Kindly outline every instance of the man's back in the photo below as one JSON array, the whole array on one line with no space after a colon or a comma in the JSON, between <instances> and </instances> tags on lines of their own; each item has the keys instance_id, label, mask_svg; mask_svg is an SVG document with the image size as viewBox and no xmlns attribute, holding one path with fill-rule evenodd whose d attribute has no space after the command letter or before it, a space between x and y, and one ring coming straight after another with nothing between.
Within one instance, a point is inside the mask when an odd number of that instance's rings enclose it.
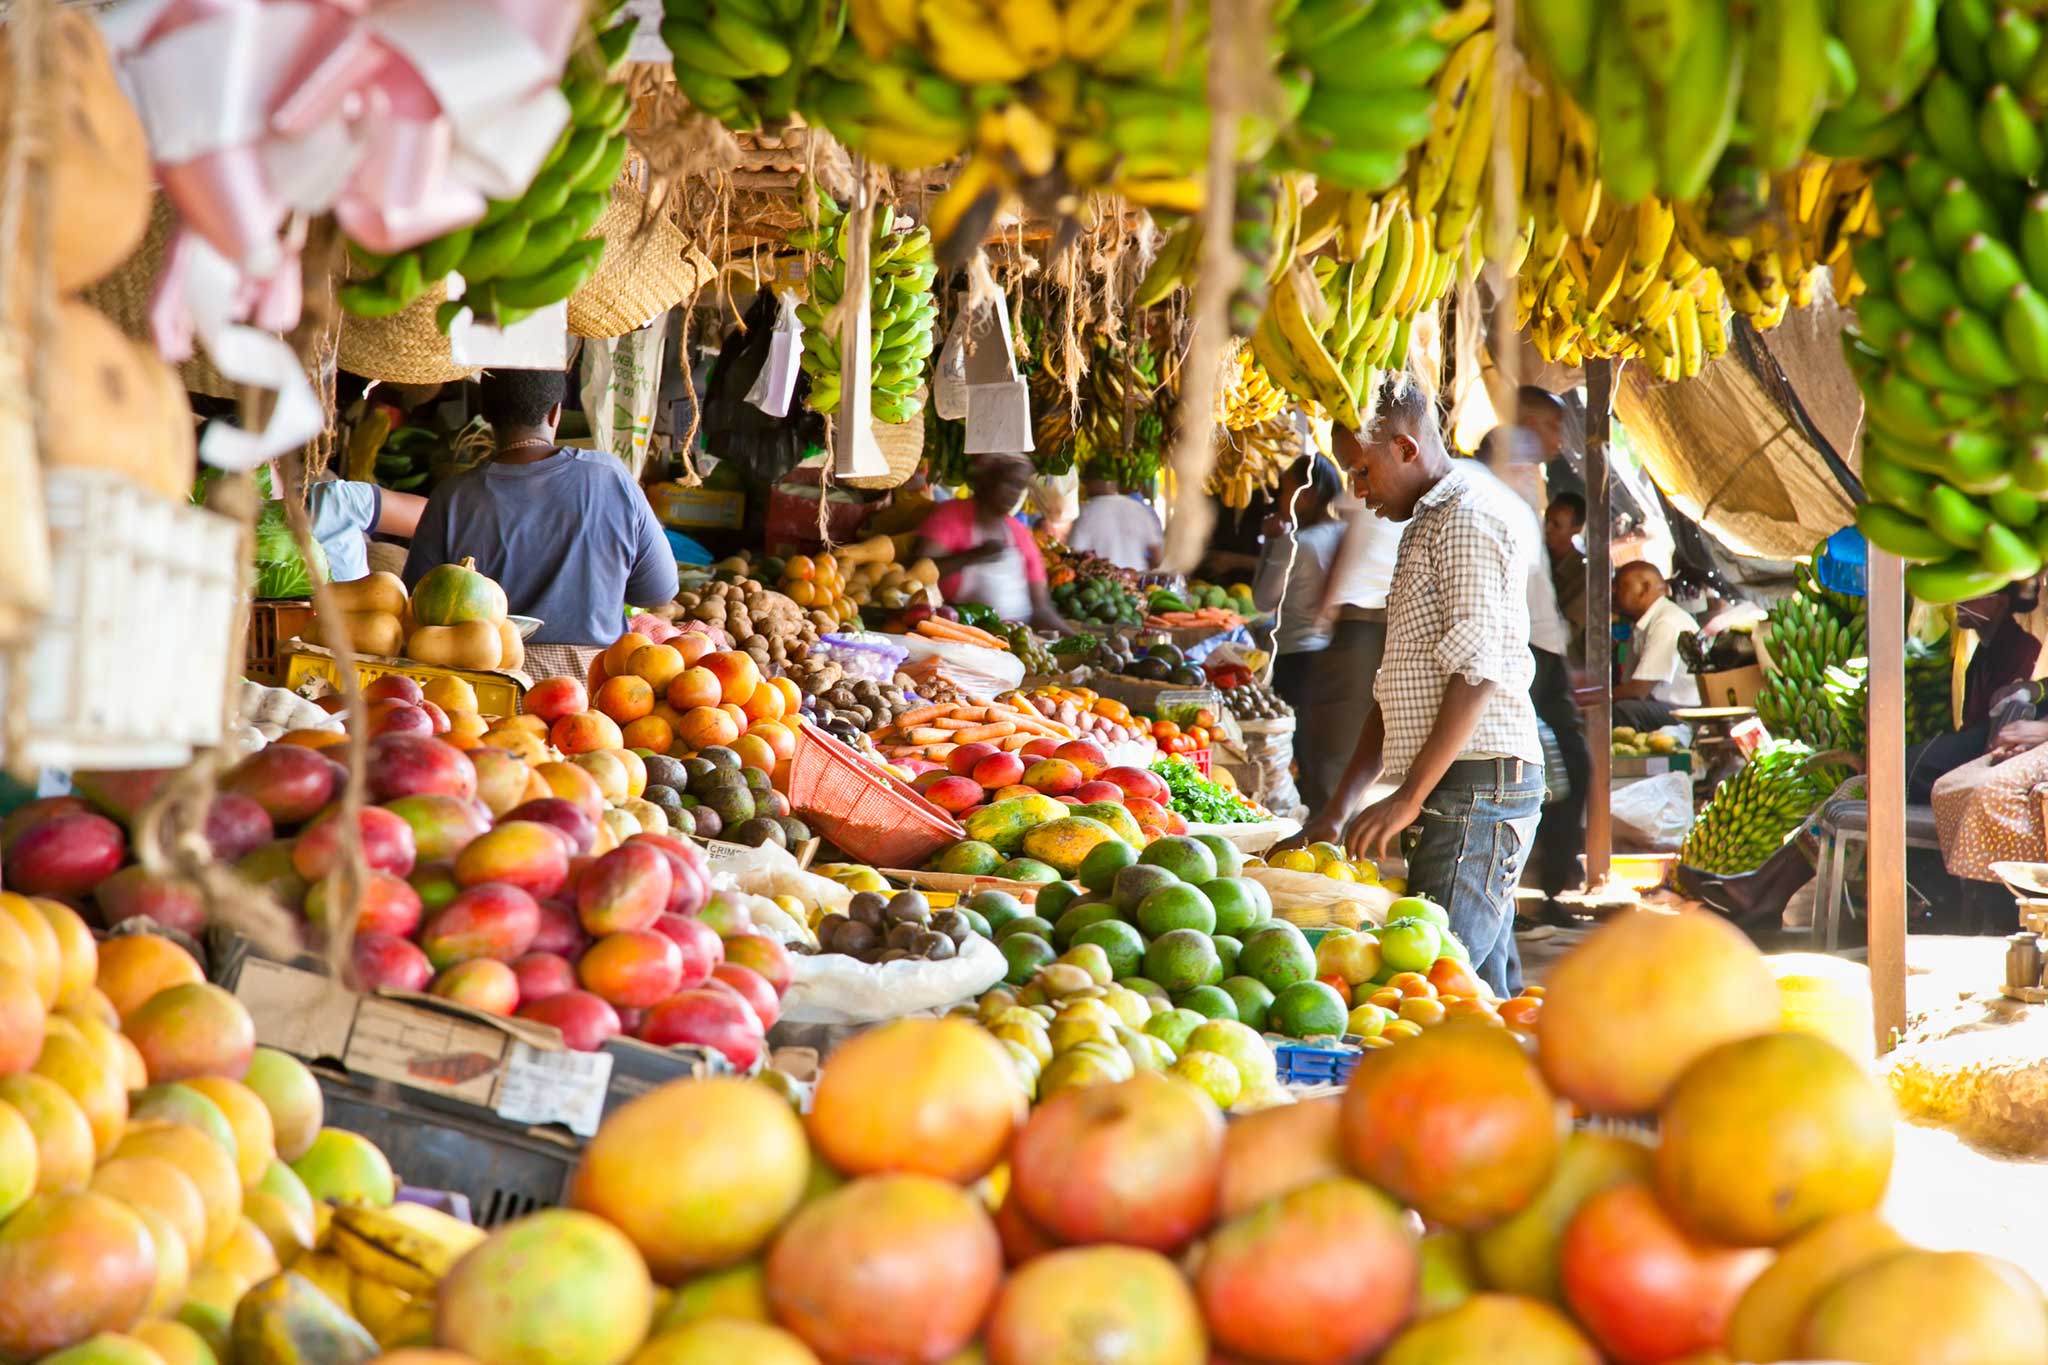
<instances>
[{"instance_id":1,"label":"man's back","mask_svg":"<svg viewBox=\"0 0 2048 1365\"><path fill-rule=\"evenodd\" d=\"M504 587L512 613L542 618L534 643L608 645L623 629L622 608L629 603L649 607L674 596L677 586L675 559L652 511L616 458L606 453L564 447L543 459L522 465L493 461L445 482L433 493L411 545L404 576L409 586L435 565L468 557Z\"/></svg>"}]
</instances>

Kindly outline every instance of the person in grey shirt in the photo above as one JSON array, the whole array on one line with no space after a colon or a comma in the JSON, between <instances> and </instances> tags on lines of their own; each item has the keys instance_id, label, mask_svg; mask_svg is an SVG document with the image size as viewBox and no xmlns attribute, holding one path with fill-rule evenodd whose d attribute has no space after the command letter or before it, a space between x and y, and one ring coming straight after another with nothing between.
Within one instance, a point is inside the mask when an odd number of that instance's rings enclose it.
<instances>
[{"instance_id":1,"label":"person in grey shirt","mask_svg":"<svg viewBox=\"0 0 2048 1365\"><path fill-rule=\"evenodd\" d=\"M481 381L481 412L493 429L497 450L492 459L437 486L413 537L403 576L409 588L434 566L467 558L504 588L511 613L541 618L531 644L590 648L611 644L624 630L624 607L654 608L673 599L678 589L677 563L654 512L622 463L610 453L558 446L554 440L566 387L559 371L488 371Z\"/></svg>"},{"instance_id":2,"label":"person in grey shirt","mask_svg":"<svg viewBox=\"0 0 2048 1365\"><path fill-rule=\"evenodd\" d=\"M408 540L414 533L428 500L420 495L390 490L369 482L334 479L313 483L308 490L309 529L327 556L330 582L345 582L363 578L369 574L366 537L373 532Z\"/></svg>"}]
</instances>

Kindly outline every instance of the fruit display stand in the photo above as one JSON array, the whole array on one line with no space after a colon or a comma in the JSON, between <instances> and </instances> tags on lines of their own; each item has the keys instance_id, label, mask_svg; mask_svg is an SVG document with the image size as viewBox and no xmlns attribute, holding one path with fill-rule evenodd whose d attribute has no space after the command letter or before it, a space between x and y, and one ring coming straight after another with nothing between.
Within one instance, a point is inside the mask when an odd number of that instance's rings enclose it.
<instances>
[{"instance_id":1,"label":"fruit display stand","mask_svg":"<svg viewBox=\"0 0 2048 1365\"><path fill-rule=\"evenodd\" d=\"M228 662L242 577L239 526L226 517L160 496L106 470L49 470L44 490L51 549L51 589L47 612L19 670L0 669L0 711L14 705L8 694L10 672L26 681L20 751L7 753L0 735L0 758L14 769L146 768L183 765L196 749L220 742L227 710Z\"/></svg>"},{"instance_id":2,"label":"fruit display stand","mask_svg":"<svg viewBox=\"0 0 2048 1365\"><path fill-rule=\"evenodd\" d=\"M948 894L964 900L982 891L998 891L1011 895L1027 906L1035 901L1041 884L1014 880L1002 877L939 872L927 870L882 867L875 870L892 883L921 890Z\"/></svg>"},{"instance_id":3,"label":"fruit display stand","mask_svg":"<svg viewBox=\"0 0 2048 1365\"><path fill-rule=\"evenodd\" d=\"M455 679L467 682L476 692L479 713L488 716L509 716L521 711L521 700L535 682L525 671L467 670L429 664L405 657L357 655L356 672L359 684L365 686L382 676L397 674L425 685L438 679ZM340 663L330 649L296 639L284 647L284 686L303 695L321 683L338 692L341 686Z\"/></svg>"},{"instance_id":4,"label":"fruit display stand","mask_svg":"<svg viewBox=\"0 0 2048 1365\"><path fill-rule=\"evenodd\" d=\"M1275 845L1293 837L1302 830L1301 822L1291 817L1275 816L1268 819L1243 823L1217 824L1188 822L1187 832L1192 835L1217 835L1247 854L1260 856Z\"/></svg>"},{"instance_id":5,"label":"fruit display stand","mask_svg":"<svg viewBox=\"0 0 2048 1365\"><path fill-rule=\"evenodd\" d=\"M557 1030L534 1021L488 1014L436 996L386 989L359 995L324 972L318 960L303 956L289 963L262 956L246 937L216 933L211 953L214 980L240 1000L254 1023L258 1041L306 1060L335 1067L349 1084L402 1086L404 1098L381 1101L430 1122L452 1114L491 1131L530 1134L544 1131L571 1144L594 1133L603 1115L667 1080L730 1072L722 1055L695 1047L658 1048L628 1038L610 1038L594 1053L567 1050Z\"/></svg>"}]
</instances>

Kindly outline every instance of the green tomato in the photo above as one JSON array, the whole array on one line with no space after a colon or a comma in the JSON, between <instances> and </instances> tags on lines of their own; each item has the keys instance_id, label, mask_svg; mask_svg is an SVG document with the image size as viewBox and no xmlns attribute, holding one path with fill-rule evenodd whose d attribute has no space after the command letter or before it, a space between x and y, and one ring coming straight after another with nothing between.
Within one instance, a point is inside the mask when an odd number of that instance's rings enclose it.
<instances>
[{"instance_id":1,"label":"green tomato","mask_svg":"<svg viewBox=\"0 0 2048 1365\"><path fill-rule=\"evenodd\" d=\"M1441 937L1436 926L1427 920L1416 918L1391 922L1382 929L1380 936L1381 955L1385 965L1397 971L1427 972L1440 953Z\"/></svg>"}]
</instances>

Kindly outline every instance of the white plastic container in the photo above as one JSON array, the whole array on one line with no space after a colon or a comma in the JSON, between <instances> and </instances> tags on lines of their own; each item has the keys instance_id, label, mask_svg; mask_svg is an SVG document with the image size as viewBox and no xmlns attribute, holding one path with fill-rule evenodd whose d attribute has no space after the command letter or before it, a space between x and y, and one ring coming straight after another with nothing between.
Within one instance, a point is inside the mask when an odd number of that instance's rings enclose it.
<instances>
[{"instance_id":1,"label":"white plastic container","mask_svg":"<svg viewBox=\"0 0 2048 1365\"><path fill-rule=\"evenodd\" d=\"M238 527L229 518L147 491L108 471L52 469L44 482L53 569L50 609L30 649L19 657L19 674L26 686L27 724L22 753L9 752L5 726L0 724L0 762L71 770L176 766L189 761L194 750L221 742L229 698L226 689L237 596L247 588ZM9 705L9 669L0 668L0 717Z\"/></svg>"}]
</instances>

